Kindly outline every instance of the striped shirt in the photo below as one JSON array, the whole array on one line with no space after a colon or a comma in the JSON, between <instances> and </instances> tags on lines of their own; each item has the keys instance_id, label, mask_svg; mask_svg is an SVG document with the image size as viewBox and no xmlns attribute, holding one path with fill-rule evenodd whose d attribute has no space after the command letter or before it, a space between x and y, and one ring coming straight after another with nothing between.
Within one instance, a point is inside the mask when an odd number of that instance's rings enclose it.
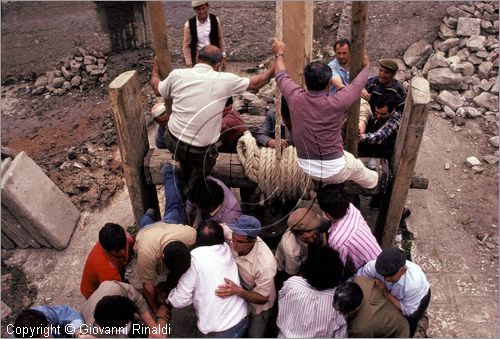
<instances>
[{"instance_id":1,"label":"striped shirt","mask_svg":"<svg viewBox=\"0 0 500 339\"><path fill-rule=\"evenodd\" d=\"M401 113L394 111L390 117L380 125L380 121L375 120L375 122L371 123L369 121L369 128L371 124L376 129L378 124L380 127L374 131L365 134L361 136L360 141L369 144L381 144L385 142L385 141L389 142L389 137L395 138L397 134L400 125L401 117ZM367 130L369 129L367 126Z\"/></svg>"},{"instance_id":2,"label":"striped shirt","mask_svg":"<svg viewBox=\"0 0 500 339\"><path fill-rule=\"evenodd\" d=\"M280 331L277 337L296 338L332 337L341 338L347 338L347 326L344 316L333 307L333 301L335 289L328 289L321 291L314 288L301 276L293 276L284 283L283 287L279 292L279 297L278 301L279 311L277 319L277 325Z\"/></svg>"},{"instance_id":3,"label":"striped shirt","mask_svg":"<svg viewBox=\"0 0 500 339\"><path fill-rule=\"evenodd\" d=\"M377 242L370 229L360 212L354 205L350 204L346 214L343 218L334 221L328 231L329 235L328 242L329 246L338 251L343 262L345 263L348 256L352 259L356 270L369 261L377 258L381 251L381 248Z\"/></svg>"}]
</instances>

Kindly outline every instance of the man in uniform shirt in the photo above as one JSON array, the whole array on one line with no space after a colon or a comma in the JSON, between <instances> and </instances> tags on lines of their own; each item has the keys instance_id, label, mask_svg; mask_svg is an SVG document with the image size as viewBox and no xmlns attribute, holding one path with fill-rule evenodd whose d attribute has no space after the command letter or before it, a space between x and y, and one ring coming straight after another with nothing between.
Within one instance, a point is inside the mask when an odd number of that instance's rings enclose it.
<instances>
[{"instance_id":1,"label":"man in uniform shirt","mask_svg":"<svg viewBox=\"0 0 500 339\"><path fill-rule=\"evenodd\" d=\"M409 337L409 327L408 322L398 309L383 295L373 279L360 276L356 276L352 282L346 282L336 287L333 305L340 312L346 315L348 324L348 337L367 338L396 337L401 338Z\"/></svg>"},{"instance_id":2,"label":"man in uniform shirt","mask_svg":"<svg viewBox=\"0 0 500 339\"><path fill-rule=\"evenodd\" d=\"M241 281L243 287L239 286L229 279L226 279L225 284L220 286L216 291L216 295L222 297L229 297L234 295L238 295L250 303L250 320L248 332L248 336L254 338L266 337L266 331L274 302L276 297L276 292L274 282L274 278L276 274L276 261L272 252L262 239L258 236L261 231L261 222L252 216L242 215L235 223L225 227L225 237L231 239L232 248L236 255L236 260Z\"/></svg>"},{"instance_id":3,"label":"man in uniform shirt","mask_svg":"<svg viewBox=\"0 0 500 339\"><path fill-rule=\"evenodd\" d=\"M389 248L382 251L376 260L372 260L358 270L357 274L363 276L373 278L384 296L386 296L402 313L408 320L410 327L410 336L413 337L420 319L423 315L429 305L431 294L430 287L426 277L420 266L410 261L406 260L406 254L401 250L397 248Z\"/></svg>"}]
</instances>

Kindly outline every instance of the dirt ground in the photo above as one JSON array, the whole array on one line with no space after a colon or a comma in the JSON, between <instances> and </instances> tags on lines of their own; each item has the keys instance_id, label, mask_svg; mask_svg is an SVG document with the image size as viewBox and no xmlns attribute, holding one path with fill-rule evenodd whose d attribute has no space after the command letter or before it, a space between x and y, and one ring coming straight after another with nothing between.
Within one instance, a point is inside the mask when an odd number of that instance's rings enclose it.
<instances>
[{"instance_id":1,"label":"dirt ground","mask_svg":"<svg viewBox=\"0 0 500 339\"><path fill-rule=\"evenodd\" d=\"M1 123L2 145L28 153L87 216L74 237L85 241L84 246L69 245L79 253L79 259L71 263L71 276L61 276L56 284L49 276L51 269L61 268L56 259L41 265L47 274L28 274L14 269L26 261L33 263L33 251L2 251L2 288L15 306L14 314L35 302L78 304L81 300L78 290L81 268L93 242L102 220L93 220L91 215L105 212L118 201L123 209L130 209L124 201L122 170L117 149L113 118L108 97L107 83L82 91L75 90L63 96L38 96L28 93L36 77L52 69L76 47L101 50L108 56L107 62L111 81L123 71L134 69L140 73L145 113L151 107L153 95L148 83L153 52L152 48L112 52L108 32L94 2L1 2L2 36L2 112ZM498 136L498 125L484 120L470 120L450 140L449 135L452 125L431 112L424 142L432 146L420 154L418 167L431 178L433 208L446 218L446 223L458 227L480 239L487 235L498 240L498 165L486 166L484 173L476 174L469 170L464 161L471 155L479 157L492 154L496 151L487 141L495 132ZM373 66L382 57L401 58L407 47L419 39L434 40L446 9L455 2L370 2L368 6L368 21L366 47ZM244 74L244 70L259 63L270 54L266 40L274 35L275 25L274 2L211 2L212 12L219 16L223 24L231 71ZM318 1L315 6L314 55L323 55L334 44L343 2ZM182 66L181 46L183 22L194 14L188 2L164 2L172 60L175 67ZM496 285L498 300L498 255L491 254L496 269L486 268ZM126 226L131 223L130 211L115 212ZM4 275L12 272L13 285L9 291L4 289ZM451 170L444 171L444 158L452 164ZM474 251L463 256L475 256Z\"/></svg>"}]
</instances>

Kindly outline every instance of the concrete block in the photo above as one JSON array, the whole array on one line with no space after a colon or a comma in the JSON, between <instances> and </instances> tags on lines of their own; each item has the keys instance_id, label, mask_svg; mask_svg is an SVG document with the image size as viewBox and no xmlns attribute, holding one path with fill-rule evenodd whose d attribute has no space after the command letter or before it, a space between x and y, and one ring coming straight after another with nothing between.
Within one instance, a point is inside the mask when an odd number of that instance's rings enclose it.
<instances>
[{"instance_id":1,"label":"concrete block","mask_svg":"<svg viewBox=\"0 0 500 339\"><path fill-rule=\"evenodd\" d=\"M25 152L21 152L16 157L2 179L1 187L2 197L2 202L12 213L26 229L33 229L57 249L63 249L67 246L78 221L80 213L70 200L47 176Z\"/></svg>"},{"instance_id":2,"label":"concrete block","mask_svg":"<svg viewBox=\"0 0 500 339\"><path fill-rule=\"evenodd\" d=\"M12 158L9 157L1 161L1 166L0 173L1 171L1 176L2 178L4 174L9 167L12 162Z\"/></svg>"},{"instance_id":3,"label":"concrete block","mask_svg":"<svg viewBox=\"0 0 500 339\"><path fill-rule=\"evenodd\" d=\"M1 245L2 249L11 250L9 249L14 249L16 246L14 242L9 238L8 238L6 234L2 231L1 234Z\"/></svg>"},{"instance_id":4,"label":"concrete block","mask_svg":"<svg viewBox=\"0 0 500 339\"><path fill-rule=\"evenodd\" d=\"M2 227L6 225L9 227L30 246L36 248L41 248L40 244L34 239L40 236L37 234L33 234L25 229L19 222L5 206L1 205L1 215Z\"/></svg>"}]
</instances>

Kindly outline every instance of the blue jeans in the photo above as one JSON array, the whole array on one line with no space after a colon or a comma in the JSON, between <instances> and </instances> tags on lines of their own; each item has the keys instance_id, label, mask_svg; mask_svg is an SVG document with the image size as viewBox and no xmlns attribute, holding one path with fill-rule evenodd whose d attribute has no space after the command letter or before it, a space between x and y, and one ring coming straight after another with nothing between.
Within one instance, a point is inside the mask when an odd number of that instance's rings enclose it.
<instances>
[{"instance_id":1,"label":"blue jeans","mask_svg":"<svg viewBox=\"0 0 500 339\"><path fill-rule=\"evenodd\" d=\"M201 333L198 329L198 333L200 337L209 338L207 337L216 338L242 338L248 326L248 316L244 317L239 323L232 327L224 331L218 332L213 332L205 334Z\"/></svg>"},{"instance_id":2,"label":"blue jeans","mask_svg":"<svg viewBox=\"0 0 500 339\"><path fill-rule=\"evenodd\" d=\"M168 163L163 165L161 169L164 179L165 201L165 209L162 221L171 224L186 224L185 211L185 207L182 198L182 193L179 188L180 184L178 171L176 171L174 166ZM153 218L155 217L146 213L141 219L140 222L139 229L155 222Z\"/></svg>"}]
</instances>

